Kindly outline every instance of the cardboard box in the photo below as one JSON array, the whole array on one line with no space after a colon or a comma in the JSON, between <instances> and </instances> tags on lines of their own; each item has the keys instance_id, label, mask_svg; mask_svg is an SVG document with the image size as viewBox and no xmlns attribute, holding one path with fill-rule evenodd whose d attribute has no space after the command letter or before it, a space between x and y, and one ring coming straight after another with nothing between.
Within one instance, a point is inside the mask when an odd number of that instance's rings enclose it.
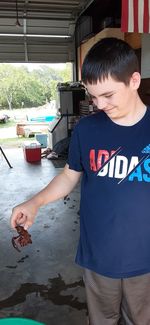
<instances>
[{"instance_id":1,"label":"cardboard box","mask_svg":"<svg viewBox=\"0 0 150 325\"><path fill-rule=\"evenodd\" d=\"M24 157L27 162L32 162L30 163L41 161L41 144L39 142L35 141L36 142L25 142L23 146Z\"/></svg>"}]
</instances>

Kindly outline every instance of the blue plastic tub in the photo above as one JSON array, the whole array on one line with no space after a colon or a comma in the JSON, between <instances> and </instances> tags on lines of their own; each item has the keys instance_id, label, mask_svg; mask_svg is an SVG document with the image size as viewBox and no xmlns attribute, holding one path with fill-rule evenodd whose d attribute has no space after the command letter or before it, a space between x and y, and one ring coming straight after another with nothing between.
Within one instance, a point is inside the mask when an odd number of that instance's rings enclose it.
<instances>
[{"instance_id":1,"label":"blue plastic tub","mask_svg":"<svg viewBox=\"0 0 150 325\"><path fill-rule=\"evenodd\" d=\"M41 148L47 148L47 134L35 134L36 141L37 141L41 144Z\"/></svg>"},{"instance_id":2,"label":"blue plastic tub","mask_svg":"<svg viewBox=\"0 0 150 325\"><path fill-rule=\"evenodd\" d=\"M44 325L44 323L42 323L35 321L31 319L21 318L3 318L5 319L0 319L0 325Z\"/></svg>"},{"instance_id":3,"label":"blue plastic tub","mask_svg":"<svg viewBox=\"0 0 150 325\"><path fill-rule=\"evenodd\" d=\"M30 117L29 116L28 121L41 122L50 122L56 117L54 116L42 116L38 117Z\"/></svg>"}]
</instances>

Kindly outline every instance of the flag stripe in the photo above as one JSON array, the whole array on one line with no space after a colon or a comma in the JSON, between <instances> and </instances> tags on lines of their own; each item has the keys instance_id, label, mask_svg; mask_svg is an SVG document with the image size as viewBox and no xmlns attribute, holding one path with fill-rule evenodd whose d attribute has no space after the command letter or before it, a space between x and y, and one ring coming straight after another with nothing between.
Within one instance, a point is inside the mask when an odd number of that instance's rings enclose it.
<instances>
[{"instance_id":1,"label":"flag stripe","mask_svg":"<svg viewBox=\"0 0 150 325\"><path fill-rule=\"evenodd\" d=\"M121 25L121 29L123 32L128 31L128 1L126 0L122 0L122 12Z\"/></svg>"},{"instance_id":2,"label":"flag stripe","mask_svg":"<svg viewBox=\"0 0 150 325\"><path fill-rule=\"evenodd\" d=\"M137 3L138 9L138 28L137 32L142 33L143 33L144 17L144 6L145 0L144 1L142 0L138 0L138 5Z\"/></svg>"},{"instance_id":3,"label":"flag stripe","mask_svg":"<svg viewBox=\"0 0 150 325\"><path fill-rule=\"evenodd\" d=\"M148 0L145 0L144 3L144 10L143 25L143 32L146 33L149 29L149 16L148 18L149 14L148 16L149 9L149 5Z\"/></svg>"},{"instance_id":4,"label":"flag stripe","mask_svg":"<svg viewBox=\"0 0 150 325\"><path fill-rule=\"evenodd\" d=\"M131 32L133 32L133 14L134 16L133 9L133 1L135 0L127 0L128 4L128 30L126 31Z\"/></svg>"},{"instance_id":5,"label":"flag stripe","mask_svg":"<svg viewBox=\"0 0 150 325\"><path fill-rule=\"evenodd\" d=\"M148 0L148 31L146 32L150 33L150 0Z\"/></svg>"},{"instance_id":6,"label":"flag stripe","mask_svg":"<svg viewBox=\"0 0 150 325\"><path fill-rule=\"evenodd\" d=\"M146 33L150 33L150 0L122 0L122 6L121 25L121 30L124 32L129 32Z\"/></svg>"},{"instance_id":7,"label":"flag stripe","mask_svg":"<svg viewBox=\"0 0 150 325\"><path fill-rule=\"evenodd\" d=\"M138 0L133 0L133 19L132 23L133 27L132 27L134 32L138 32L139 25L138 22L138 12L140 12L138 6Z\"/></svg>"}]
</instances>

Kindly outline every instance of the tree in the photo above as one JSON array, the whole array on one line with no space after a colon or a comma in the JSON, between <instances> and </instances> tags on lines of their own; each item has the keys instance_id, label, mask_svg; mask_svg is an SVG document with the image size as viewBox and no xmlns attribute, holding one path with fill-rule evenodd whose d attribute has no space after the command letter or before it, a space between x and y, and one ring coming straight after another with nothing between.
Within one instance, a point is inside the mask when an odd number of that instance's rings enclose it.
<instances>
[{"instance_id":1,"label":"tree","mask_svg":"<svg viewBox=\"0 0 150 325\"><path fill-rule=\"evenodd\" d=\"M72 64L70 63L66 63L66 65L65 69L64 69L59 72L60 76L60 78L61 78L63 82L68 82L72 81L73 77L72 79Z\"/></svg>"},{"instance_id":2,"label":"tree","mask_svg":"<svg viewBox=\"0 0 150 325\"><path fill-rule=\"evenodd\" d=\"M17 82L17 73L16 68L8 64L6 65L2 64L0 67L0 97L2 102L8 101L7 102L9 109L12 109L12 104L13 98L18 87Z\"/></svg>"},{"instance_id":3,"label":"tree","mask_svg":"<svg viewBox=\"0 0 150 325\"><path fill-rule=\"evenodd\" d=\"M57 69L55 70L45 65L40 67L38 70L29 71L26 67L22 66L18 68L10 64L0 64L0 105L4 107L9 107L9 109L20 107L22 107L23 102L25 107L29 107L42 105L46 102L57 98L57 83L61 82L71 81L71 67L68 63L66 66L66 69L61 70L61 71Z\"/></svg>"},{"instance_id":4,"label":"tree","mask_svg":"<svg viewBox=\"0 0 150 325\"><path fill-rule=\"evenodd\" d=\"M0 65L0 99L1 105L5 107L8 106L11 110L13 106L17 107L21 107L21 103L24 102L25 106L34 106L42 105L44 102L44 86L41 81L34 76L26 69L24 67L18 68L8 64L4 64Z\"/></svg>"},{"instance_id":5,"label":"tree","mask_svg":"<svg viewBox=\"0 0 150 325\"><path fill-rule=\"evenodd\" d=\"M38 78L41 82L43 85L43 95L45 96L45 100L46 102L51 100L55 99L56 95L55 97L57 83L60 82L60 78L61 78L57 70L55 70L45 65L44 66L40 66L40 69L36 70L34 70L32 74ZM62 79L61 80L62 82Z\"/></svg>"}]
</instances>

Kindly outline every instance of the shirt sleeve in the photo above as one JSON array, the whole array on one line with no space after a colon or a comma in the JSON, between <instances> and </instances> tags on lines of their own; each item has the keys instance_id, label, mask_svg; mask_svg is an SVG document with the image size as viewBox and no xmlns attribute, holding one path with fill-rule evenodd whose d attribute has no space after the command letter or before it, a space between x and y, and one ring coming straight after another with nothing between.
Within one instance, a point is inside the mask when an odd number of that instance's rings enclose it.
<instances>
[{"instance_id":1,"label":"shirt sleeve","mask_svg":"<svg viewBox=\"0 0 150 325\"><path fill-rule=\"evenodd\" d=\"M83 168L81 160L81 156L80 143L79 135L78 124L74 129L71 138L69 148L69 150L67 162L69 166L70 169L77 171L83 171Z\"/></svg>"}]
</instances>

